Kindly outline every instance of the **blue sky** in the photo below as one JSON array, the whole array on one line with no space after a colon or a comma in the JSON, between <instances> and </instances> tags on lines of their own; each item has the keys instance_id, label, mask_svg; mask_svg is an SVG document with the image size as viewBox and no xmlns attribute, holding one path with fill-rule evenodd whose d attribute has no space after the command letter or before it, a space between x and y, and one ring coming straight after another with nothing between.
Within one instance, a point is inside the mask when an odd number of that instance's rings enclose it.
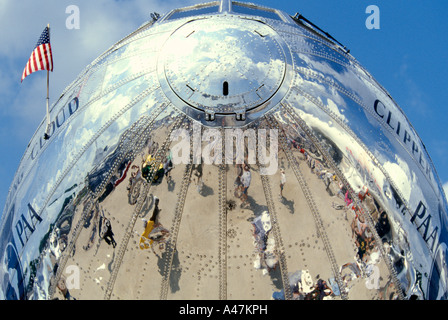
<instances>
[{"instance_id":1,"label":"blue sky","mask_svg":"<svg viewBox=\"0 0 448 320\"><path fill-rule=\"evenodd\" d=\"M252 2L269 7L280 9L292 15L298 12L332 35L350 49L353 56L382 84L404 111L423 141L435 165L442 183L448 187L448 135L445 130L448 125L448 113L447 108L448 92L445 80L448 73L448 43L447 39L448 23L446 17L448 2L441 0L418 1L414 0L318 0L286 1L258 0ZM54 71L50 76L50 104L54 102L68 85L76 78L83 68L116 42L150 19L150 12L166 13L172 9L198 3L202 1L158 0L58 0L20 0L0 0L0 36L3 44L0 48L0 145L3 154L0 169L0 215L2 212L7 194L20 160L32 136L45 115L46 72L41 71L33 74L20 83L22 71L36 42L47 23L51 24L51 40L54 57ZM370 5L376 5L380 10L380 29L367 30L365 23L369 16L365 9ZM77 5L80 11L80 29L66 29L66 20L69 16L65 9L70 5Z\"/></svg>"}]
</instances>

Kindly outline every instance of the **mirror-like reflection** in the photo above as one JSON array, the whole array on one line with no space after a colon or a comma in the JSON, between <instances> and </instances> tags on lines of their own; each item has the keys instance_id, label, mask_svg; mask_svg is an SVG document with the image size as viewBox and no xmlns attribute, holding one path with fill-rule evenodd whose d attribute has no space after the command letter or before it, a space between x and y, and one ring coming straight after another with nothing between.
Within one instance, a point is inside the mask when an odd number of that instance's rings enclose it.
<instances>
[{"instance_id":1,"label":"mirror-like reflection","mask_svg":"<svg viewBox=\"0 0 448 320\"><path fill-rule=\"evenodd\" d=\"M446 299L447 289L447 204L435 169L414 128L387 93L353 57L314 30L278 11L224 0L177 10L147 24L117 43L87 67L51 108L52 127L50 140L43 140L44 121L33 136L14 179L1 222L0 249L0 299L273 299L277 300L414 299Z\"/></svg>"}]
</instances>

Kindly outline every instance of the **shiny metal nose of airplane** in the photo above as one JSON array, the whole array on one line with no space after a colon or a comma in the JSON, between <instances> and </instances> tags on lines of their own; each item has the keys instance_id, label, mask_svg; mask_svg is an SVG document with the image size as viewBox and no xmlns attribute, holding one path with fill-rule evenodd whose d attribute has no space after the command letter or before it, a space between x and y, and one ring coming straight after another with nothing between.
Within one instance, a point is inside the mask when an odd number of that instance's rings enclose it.
<instances>
[{"instance_id":1,"label":"shiny metal nose of airplane","mask_svg":"<svg viewBox=\"0 0 448 320\"><path fill-rule=\"evenodd\" d=\"M0 299L218 299L222 300L315 299L441 299L447 296L447 204L437 174L425 147L411 124L392 98L343 46L300 15L293 18L282 11L247 3L224 0L175 9L162 16L156 16L116 44L86 67L52 106L50 138L44 141L45 122L38 128L25 151L10 190L1 223L0 252Z\"/></svg>"}]
</instances>

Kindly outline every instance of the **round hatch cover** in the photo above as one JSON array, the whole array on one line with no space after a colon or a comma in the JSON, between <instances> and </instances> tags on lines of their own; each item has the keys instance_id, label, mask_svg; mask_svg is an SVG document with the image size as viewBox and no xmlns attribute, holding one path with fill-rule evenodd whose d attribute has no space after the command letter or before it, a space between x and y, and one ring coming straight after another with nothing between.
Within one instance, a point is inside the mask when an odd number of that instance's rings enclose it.
<instances>
[{"instance_id":1,"label":"round hatch cover","mask_svg":"<svg viewBox=\"0 0 448 320\"><path fill-rule=\"evenodd\" d=\"M229 20L224 17L220 19L202 19L189 22L183 25L172 34L166 43L162 51L164 75L172 91L184 102L190 106L208 113L233 114L244 113L262 104L273 96L281 85L285 76L286 67L285 54L279 42L283 41L272 28L260 22L246 19Z\"/></svg>"}]
</instances>

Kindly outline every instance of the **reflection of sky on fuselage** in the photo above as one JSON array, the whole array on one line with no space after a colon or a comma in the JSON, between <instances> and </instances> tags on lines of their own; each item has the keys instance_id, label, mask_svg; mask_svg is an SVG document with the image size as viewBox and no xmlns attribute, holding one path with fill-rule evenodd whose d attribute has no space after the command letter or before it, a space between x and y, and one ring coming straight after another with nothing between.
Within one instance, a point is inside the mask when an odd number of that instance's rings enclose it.
<instances>
[{"instance_id":1,"label":"reflection of sky on fuselage","mask_svg":"<svg viewBox=\"0 0 448 320\"><path fill-rule=\"evenodd\" d=\"M296 79L296 86L315 99L320 107L329 114L330 118L321 114L312 103L307 107L309 101L302 99L298 104L315 119L329 119L316 126L325 128L325 132L329 132L335 128L330 125L332 118L348 126L353 133L366 145L383 166L383 170L388 173L408 203L422 198L422 190L410 187L419 183L432 184L436 181L428 181L422 172L421 168L415 168L412 172L410 166L416 160L407 161L402 158L403 156L408 159L412 157L397 136L388 135L372 114L373 103L377 97L382 100L389 109L394 112L394 121L401 123L402 128L407 128L415 141L419 141L402 112L390 104L390 99L382 90L369 74L365 73L364 69L357 64L355 60L351 61L335 49L322 44L320 40L314 36L298 30L296 36L289 33L281 33L285 39L294 39L300 41L290 41L295 56L296 67L299 75ZM344 129L338 128L331 134L337 138ZM346 144L347 136L339 140L341 146ZM365 153L359 151L355 153L359 155ZM411 203L414 207L417 203Z\"/></svg>"},{"instance_id":2,"label":"reflection of sky on fuselage","mask_svg":"<svg viewBox=\"0 0 448 320\"><path fill-rule=\"evenodd\" d=\"M330 87L338 88L352 100L357 101L366 109L371 108L375 98L379 98L387 105L389 109L394 111L393 115L394 129L398 131L398 122L402 126L401 133L406 129L408 133L412 136L412 141L420 142L412 127L408 126L408 121L400 109L390 103L390 98L385 94L374 80L365 74L364 70L356 65L351 63L352 67L348 67L348 62L342 60L338 63L320 57L314 47L316 43L312 44L309 40L300 42L303 46L294 45L294 49L299 52L315 53L310 55L302 53L298 53L299 58L298 63L299 67L298 71L304 73L307 79L312 79L312 77L319 83L326 83ZM346 104L336 97L332 99L340 106L338 110L328 97L327 102L327 108L342 120L346 119L345 117L341 118L341 113L346 112ZM396 152L390 152L394 149L386 148L377 153L376 156L380 157L389 152L390 157L394 157ZM439 188L437 184L434 180L433 168L431 168L429 182L435 190ZM398 135L392 137L392 139L397 141L409 153ZM379 122L371 117L366 117L372 121L372 126L377 126ZM383 141L378 141L377 146L379 150L384 145ZM373 135L364 135L365 140L376 137ZM358 122L352 119L351 126L353 129ZM424 162L429 161L428 157L425 152L423 158ZM337 89L331 89L331 95L338 96L334 93ZM330 54L333 50L326 48L326 53ZM368 145L375 145L375 141L372 140ZM419 148L423 150L422 144L419 144ZM324 101L318 96L321 101L325 105ZM418 161L414 156L414 161ZM421 167L416 170L422 170ZM302 67L304 71L300 71ZM357 133L364 131L360 130Z\"/></svg>"},{"instance_id":3,"label":"reflection of sky on fuselage","mask_svg":"<svg viewBox=\"0 0 448 320\"><path fill-rule=\"evenodd\" d=\"M27 210L27 199L34 199L30 203L35 210L40 211L46 204L55 202L53 206L47 207L43 213L46 217L46 221L53 221L59 212L53 212L52 208L57 208L63 191L69 188L78 181L80 176L85 176L94 165L95 156L92 148L84 149L92 140L101 128L105 128L101 135L95 139L95 143L106 146L117 140L121 134L129 125L133 118L139 115L147 109L145 105L156 106L160 103L156 96L147 97L137 106L131 104L132 100L142 92L148 83L144 78L139 78L120 87L90 104L87 108L80 104L78 112L68 123L57 132L52 141L40 155L34 161L33 166L24 179L17 195L25 201L16 201L15 210L22 212ZM133 107L121 114L121 110L128 106ZM117 114L121 115L112 122L109 121ZM20 190L26 190L26 195L21 195ZM63 179L61 186L57 186L57 182ZM39 165L45 163L51 163L51 165ZM50 195L52 197L47 200L46 195ZM40 230L49 230L43 226ZM27 185L35 187L26 188ZM69 168L72 164L75 167Z\"/></svg>"},{"instance_id":4,"label":"reflection of sky on fuselage","mask_svg":"<svg viewBox=\"0 0 448 320\"><path fill-rule=\"evenodd\" d=\"M196 27L194 21L174 33L166 48L168 54L166 67L171 71L168 75L171 84L180 92L187 92L186 97L188 97L188 91L183 91L186 84L199 94L209 96L223 98L223 81L227 81L229 85L229 95L224 102L238 103L241 95L249 94L263 85L269 92L275 91L283 76L284 68L284 63L280 52L269 48L271 39L266 40L247 26L249 24L255 29L268 28L257 22L249 21L239 22L231 24L224 18L221 24L214 21L200 21L201 25ZM260 31L267 34L268 31ZM178 48L182 48L180 54Z\"/></svg>"},{"instance_id":5,"label":"reflection of sky on fuselage","mask_svg":"<svg viewBox=\"0 0 448 320\"><path fill-rule=\"evenodd\" d=\"M318 97L317 100L321 102L323 107L330 113L333 118L343 121L349 126L351 131L362 140L365 145L369 148L375 157L383 164L387 163L391 164L395 163L397 168L404 165L408 166L415 160L398 162L398 154L406 157L410 157L408 152L397 140L395 136L390 139L380 139L376 132L381 132L382 128L379 126L378 121L373 119L369 113L362 108L349 97L340 93L335 87L312 78L303 75L298 83L300 89L314 97ZM421 191L416 191L416 189L409 187L417 182L428 183L427 179L420 174L419 179L403 172L398 174L399 171L392 170L391 175L396 184L402 192L407 202L418 201L421 197ZM317 118L322 118L321 113L314 104L303 104L303 106L310 114L315 114ZM352 90L357 90L361 92L370 92L365 88L369 84L360 83ZM357 82L358 77L353 77L353 82L350 74L345 73L347 77L343 80L349 85ZM337 106L344 108L344 116L342 116ZM412 172L421 173L420 168L415 168ZM411 190L418 193L411 197ZM402 123L406 124L405 119L401 119ZM402 114L397 111L397 117ZM410 172L409 169L404 171ZM363 87L363 91L359 89ZM387 146L385 150L383 146Z\"/></svg>"},{"instance_id":6,"label":"reflection of sky on fuselage","mask_svg":"<svg viewBox=\"0 0 448 320\"><path fill-rule=\"evenodd\" d=\"M29 175L26 180L30 182L30 185L39 186L34 188L24 189L32 192L24 197L26 199L34 199L32 203L33 208L38 209L42 207L45 200L48 200L45 211L41 213L46 218L42 223L38 231L33 234L33 238L42 239L50 227L50 223L56 219L63 202L70 193L77 193L85 186L82 184L77 186L75 190L66 191L79 182L79 178L86 176L95 165L94 161L97 155L96 148L96 142L100 145L110 145L117 144L119 139L123 133L129 126L131 118L125 114L105 130L101 136L96 140L94 145L90 146L81 156L71 169L67 172L60 184L55 188L57 180L61 178L62 170L66 168L70 163L64 161L54 154L47 152L38 160L42 161L51 161L62 166L54 176L45 171L39 171L37 178L33 178ZM34 258L24 255L21 260L28 264ZM18 209L27 207L26 203L18 204ZM50 160L47 160L45 156L50 154L54 157ZM41 271L41 276L45 278L48 272ZM38 196L40 195L51 195L50 199ZM28 250L32 245L27 244L27 248L27 252L35 252L32 250ZM156 100L152 100L151 105L157 105ZM35 243L37 251L39 244L38 240ZM58 169L52 166L52 173ZM47 181L44 180L49 177L52 177ZM40 186L36 180L41 181ZM107 152L113 152L112 148ZM140 107L141 111L145 108ZM59 145L55 142L54 145ZM59 154L64 155L64 153Z\"/></svg>"}]
</instances>

